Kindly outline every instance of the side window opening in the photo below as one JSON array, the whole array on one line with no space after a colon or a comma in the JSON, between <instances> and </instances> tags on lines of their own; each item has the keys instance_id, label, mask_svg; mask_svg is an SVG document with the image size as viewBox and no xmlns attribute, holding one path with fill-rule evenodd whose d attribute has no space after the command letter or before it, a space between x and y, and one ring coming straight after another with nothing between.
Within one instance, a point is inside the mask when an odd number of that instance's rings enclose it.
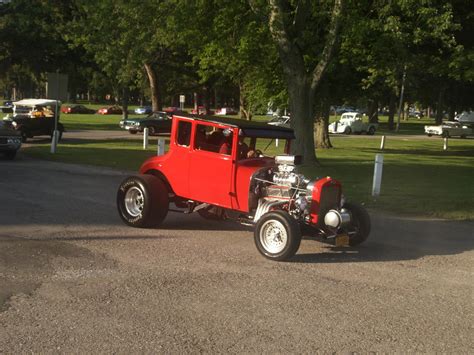
<instances>
[{"instance_id":1,"label":"side window opening","mask_svg":"<svg viewBox=\"0 0 474 355\"><path fill-rule=\"evenodd\" d=\"M208 125L197 125L196 130L195 142L194 145L195 149L229 155L231 154L231 150L232 134L228 134L227 130L222 129L218 128Z\"/></svg>"},{"instance_id":2,"label":"side window opening","mask_svg":"<svg viewBox=\"0 0 474 355\"><path fill-rule=\"evenodd\" d=\"M190 146L191 130L192 125L191 122L185 121L180 121L178 125L177 140L178 145L185 146Z\"/></svg>"}]
</instances>

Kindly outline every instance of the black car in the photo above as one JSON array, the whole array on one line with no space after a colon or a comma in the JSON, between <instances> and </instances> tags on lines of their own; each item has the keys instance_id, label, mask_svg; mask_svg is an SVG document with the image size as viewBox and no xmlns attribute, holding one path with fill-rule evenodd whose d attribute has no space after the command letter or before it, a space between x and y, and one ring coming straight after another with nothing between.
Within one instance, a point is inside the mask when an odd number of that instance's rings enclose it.
<instances>
[{"instance_id":1,"label":"black car","mask_svg":"<svg viewBox=\"0 0 474 355\"><path fill-rule=\"evenodd\" d=\"M3 153L7 159L14 159L18 150L20 149L21 145L21 134L10 126L9 122L5 121L0 121L0 153Z\"/></svg>"},{"instance_id":2,"label":"black car","mask_svg":"<svg viewBox=\"0 0 474 355\"><path fill-rule=\"evenodd\" d=\"M148 128L149 135L153 135L161 133L171 133L171 126L172 118L167 113L162 111L150 113L146 118L132 118L125 120L120 121L119 126L123 129L128 130L131 134L135 134L138 132L143 132L144 128Z\"/></svg>"},{"instance_id":3,"label":"black car","mask_svg":"<svg viewBox=\"0 0 474 355\"><path fill-rule=\"evenodd\" d=\"M25 99L20 101L14 102L13 117L9 118L10 123L13 128L21 133L22 141L26 142L28 138L32 138L36 136L46 135L53 136L55 125L56 100L38 99ZM59 139L61 139L64 128L62 124L59 122L58 123L57 128L59 132ZM59 106L58 108L58 122L59 121Z\"/></svg>"}]
</instances>

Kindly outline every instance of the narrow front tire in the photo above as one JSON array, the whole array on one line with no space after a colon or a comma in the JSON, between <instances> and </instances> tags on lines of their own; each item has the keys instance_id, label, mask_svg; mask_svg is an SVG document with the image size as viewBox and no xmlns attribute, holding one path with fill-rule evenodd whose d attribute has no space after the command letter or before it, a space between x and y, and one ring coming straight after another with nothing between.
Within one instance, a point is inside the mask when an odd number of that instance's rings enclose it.
<instances>
[{"instance_id":1,"label":"narrow front tire","mask_svg":"<svg viewBox=\"0 0 474 355\"><path fill-rule=\"evenodd\" d=\"M255 243L258 250L262 255L271 260L280 261L286 260L294 256L299 248L301 240L301 233L298 222L285 211L271 211L262 216L255 226L254 237Z\"/></svg>"}]
</instances>

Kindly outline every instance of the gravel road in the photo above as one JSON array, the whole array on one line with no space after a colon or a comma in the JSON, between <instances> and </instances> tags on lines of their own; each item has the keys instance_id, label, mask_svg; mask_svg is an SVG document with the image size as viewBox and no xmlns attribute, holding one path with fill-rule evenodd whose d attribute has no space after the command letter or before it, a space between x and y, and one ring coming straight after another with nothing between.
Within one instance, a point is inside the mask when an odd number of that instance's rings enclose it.
<instances>
[{"instance_id":1,"label":"gravel road","mask_svg":"<svg viewBox=\"0 0 474 355\"><path fill-rule=\"evenodd\" d=\"M27 159L21 157L15 161L0 160L0 353L32 352L37 353L125 353L148 352L171 353L263 353L366 352L421 352L474 353L473 312L474 223L403 218L373 214L373 233L367 243L358 248L335 248L310 240L303 240L299 253L291 262L279 263L266 260L256 251L251 230L229 222L208 222L194 215L170 214L161 229L148 230L128 228L119 219L115 206L115 189L127 173L110 170Z\"/></svg>"}]
</instances>

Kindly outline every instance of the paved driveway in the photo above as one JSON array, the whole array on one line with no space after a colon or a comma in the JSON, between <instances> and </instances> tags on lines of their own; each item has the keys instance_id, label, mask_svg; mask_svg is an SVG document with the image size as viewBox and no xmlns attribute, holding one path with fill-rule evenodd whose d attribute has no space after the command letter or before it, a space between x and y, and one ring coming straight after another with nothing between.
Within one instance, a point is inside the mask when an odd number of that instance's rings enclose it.
<instances>
[{"instance_id":1,"label":"paved driveway","mask_svg":"<svg viewBox=\"0 0 474 355\"><path fill-rule=\"evenodd\" d=\"M161 229L151 230L129 228L122 224L115 210L115 189L126 174L121 172L21 158L16 161L0 161L0 352L10 353L25 352L121 352L164 352L168 353L207 352L283 353L351 351L473 353L473 245L473 223L400 218L374 214L373 233L367 243L357 249L335 249L311 240L303 240L299 253L290 263L270 262L259 255L254 245L252 231L232 223L211 223L193 215L185 216L171 213Z\"/></svg>"}]
</instances>

